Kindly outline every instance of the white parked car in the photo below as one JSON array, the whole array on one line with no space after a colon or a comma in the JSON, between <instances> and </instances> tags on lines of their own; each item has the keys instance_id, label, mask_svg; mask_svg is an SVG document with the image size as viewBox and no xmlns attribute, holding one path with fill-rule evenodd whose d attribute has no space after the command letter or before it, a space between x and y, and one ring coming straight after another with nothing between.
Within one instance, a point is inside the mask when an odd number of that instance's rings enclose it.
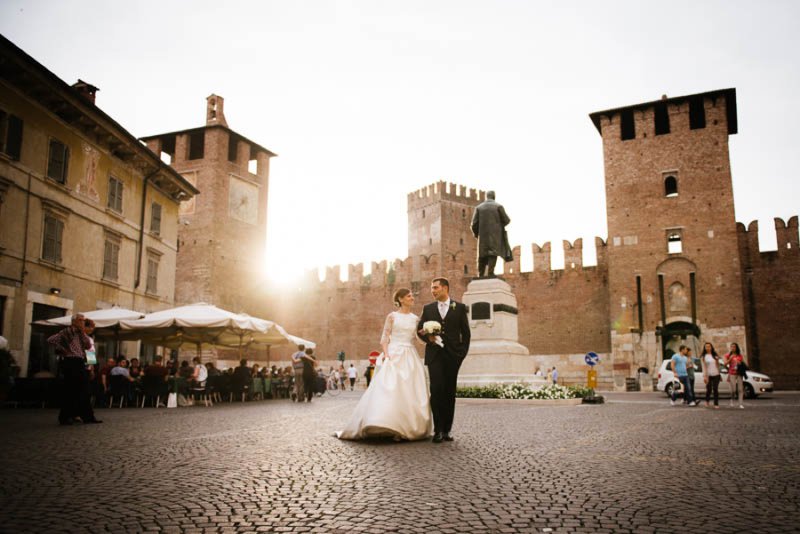
<instances>
[{"instance_id":1,"label":"white parked car","mask_svg":"<svg viewBox=\"0 0 800 534\"><path fill-rule=\"evenodd\" d=\"M746 398L755 398L759 395L773 392L773 383L770 377L764 374L748 370L744 381L745 393ZM663 360L658 373L657 389L671 396L674 388L682 395L680 382L675 379L673 371L669 368L671 360ZM701 401L699 393L705 393L706 385L703 380L701 363L699 359L693 358L695 369L695 381L694 388L697 398ZM721 374L721 381L719 387L720 397L724 398L730 396L731 387L728 381L728 369L722 365Z\"/></svg>"}]
</instances>

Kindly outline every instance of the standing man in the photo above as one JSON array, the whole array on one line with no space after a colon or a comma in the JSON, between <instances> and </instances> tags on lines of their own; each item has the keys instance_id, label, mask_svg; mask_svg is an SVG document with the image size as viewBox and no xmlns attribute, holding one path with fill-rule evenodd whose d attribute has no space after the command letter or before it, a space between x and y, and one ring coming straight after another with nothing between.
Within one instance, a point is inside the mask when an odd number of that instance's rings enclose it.
<instances>
[{"instance_id":1,"label":"standing man","mask_svg":"<svg viewBox=\"0 0 800 534\"><path fill-rule=\"evenodd\" d=\"M428 367L430 382L431 396L430 400L434 423L434 431L433 442L454 441L451 432L454 415L458 371L469 349L471 335L466 306L462 303L451 300L449 294L449 280L440 277L432 280L431 291L435 301L424 306L418 325L418 336L426 342L425 355L425 363ZM442 325L440 336L443 346L436 343L436 336L425 334L423 328L424 322L435 321Z\"/></svg>"},{"instance_id":2,"label":"standing man","mask_svg":"<svg viewBox=\"0 0 800 534\"><path fill-rule=\"evenodd\" d=\"M294 381L295 391L294 400L301 403L304 399L303 359L305 355L305 346L301 344L297 346L298 351L293 354L291 358L292 360L292 366L294 374Z\"/></svg>"},{"instance_id":3,"label":"standing man","mask_svg":"<svg viewBox=\"0 0 800 534\"><path fill-rule=\"evenodd\" d=\"M82 314L74 314L72 320L71 325L58 333L48 338L48 342L55 347L56 354L60 357L60 365L64 380L61 390L61 408L58 418L60 425L72 425L76 417L80 417L84 423L102 423L94 415L90 402L90 387L89 376L86 366L87 360L85 352L91 350L93 343L86 333L87 327L91 331L94 327L94 323L90 320L86 320Z\"/></svg>"},{"instance_id":4,"label":"standing man","mask_svg":"<svg viewBox=\"0 0 800 534\"><path fill-rule=\"evenodd\" d=\"M558 383L558 372L555 366L554 366L552 370L552 382L554 385Z\"/></svg>"},{"instance_id":5,"label":"standing man","mask_svg":"<svg viewBox=\"0 0 800 534\"><path fill-rule=\"evenodd\" d=\"M495 191L488 191L486 195L487 199L476 207L472 218L471 227L473 234L478 240L478 273L480 278L493 278L497 257L502 257L506 262L513 261L513 254L508 242L508 238L505 227L511 222L502 205L495 201Z\"/></svg>"},{"instance_id":6,"label":"standing man","mask_svg":"<svg viewBox=\"0 0 800 534\"><path fill-rule=\"evenodd\" d=\"M671 359L671 364L673 373L680 383L684 393L684 402L691 406L695 406L694 398L689 383L687 369L687 357L686 359L687 347L684 345L680 345L678 353L674 354ZM674 407L677 395L677 391L674 387L670 403Z\"/></svg>"},{"instance_id":7,"label":"standing man","mask_svg":"<svg viewBox=\"0 0 800 534\"><path fill-rule=\"evenodd\" d=\"M351 363L351 365L348 369L347 374L349 379L351 391L355 390L354 389L355 382L357 377L357 369L353 366L355 365Z\"/></svg>"}]
</instances>

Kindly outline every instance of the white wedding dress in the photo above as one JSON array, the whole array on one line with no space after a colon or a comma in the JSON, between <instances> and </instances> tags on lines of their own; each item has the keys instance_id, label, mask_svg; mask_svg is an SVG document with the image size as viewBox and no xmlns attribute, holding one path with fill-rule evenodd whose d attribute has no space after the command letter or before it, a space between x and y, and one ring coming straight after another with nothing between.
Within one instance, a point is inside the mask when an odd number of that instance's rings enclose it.
<instances>
[{"instance_id":1,"label":"white wedding dress","mask_svg":"<svg viewBox=\"0 0 800 534\"><path fill-rule=\"evenodd\" d=\"M423 363L414 345L418 317L411 313L391 312L387 318L381 340L382 344L388 340L388 355L376 372L367 390L361 398L344 430L335 433L338 438L352 440L370 437L390 437L409 440L428 438L432 432L432 421L428 391Z\"/></svg>"}]
</instances>

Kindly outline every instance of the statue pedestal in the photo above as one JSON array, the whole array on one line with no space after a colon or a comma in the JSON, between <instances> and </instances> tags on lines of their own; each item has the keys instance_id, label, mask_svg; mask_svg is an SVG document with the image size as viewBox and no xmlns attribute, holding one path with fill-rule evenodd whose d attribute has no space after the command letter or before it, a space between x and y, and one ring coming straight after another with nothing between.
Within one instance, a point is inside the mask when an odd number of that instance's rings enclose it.
<instances>
[{"instance_id":1,"label":"statue pedestal","mask_svg":"<svg viewBox=\"0 0 800 534\"><path fill-rule=\"evenodd\" d=\"M527 348L518 343L518 317L517 302L509 284L498 278L472 280L463 296L463 301L468 307L470 312L469 316L472 337L468 355L461 368L458 381L459 385L480 385L493 383L534 382L534 361Z\"/></svg>"}]
</instances>

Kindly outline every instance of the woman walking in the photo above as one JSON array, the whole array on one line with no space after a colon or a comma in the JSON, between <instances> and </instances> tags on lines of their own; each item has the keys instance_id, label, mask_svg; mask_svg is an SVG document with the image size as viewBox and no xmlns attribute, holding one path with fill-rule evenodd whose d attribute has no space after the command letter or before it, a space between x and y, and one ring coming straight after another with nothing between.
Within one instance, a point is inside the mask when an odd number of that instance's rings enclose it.
<instances>
[{"instance_id":1,"label":"woman walking","mask_svg":"<svg viewBox=\"0 0 800 534\"><path fill-rule=\"evenodd\" d=\"M739 406L740 410L744 408L743 402L744 396L744 384L745 372L741 364L746 365L744 358L737 343L730 343L730 352L724 356L724 362L728 369L728 378L731 388L731 393L730 404L732 408L734 404L734 399L738 393Z\"/></svg>"},{"instance_id":2,"label":"woman walking","mask_svg":"<svg viewBox=\"0 0 800 534\"><path fill-rule=\"evenodd\" d=\"M304 385L304 391L306 399L306 402L311 402L316 390L316 382L317 374L315 370L317 363L316 359L313 355L313 348L306 348L305 353L302 357L303 369L302 377ZM302 398L297 401L302 403Z\"/></svg>"},{"instance_id":3,"label":"woman walking","mask_svg":"<svg viewBox=\"0 0 800 534\"><path fill-rule=\"evenodd\" d=\"M703 379L706 386L706 397L705 404L707 408L710 407L710 402L711 396L713 393L714 409L719 409L719 386L721 379L719 357L711 343L705 342L701 357L701 363L703 374Z\"/></svg>"}]
</instances>

